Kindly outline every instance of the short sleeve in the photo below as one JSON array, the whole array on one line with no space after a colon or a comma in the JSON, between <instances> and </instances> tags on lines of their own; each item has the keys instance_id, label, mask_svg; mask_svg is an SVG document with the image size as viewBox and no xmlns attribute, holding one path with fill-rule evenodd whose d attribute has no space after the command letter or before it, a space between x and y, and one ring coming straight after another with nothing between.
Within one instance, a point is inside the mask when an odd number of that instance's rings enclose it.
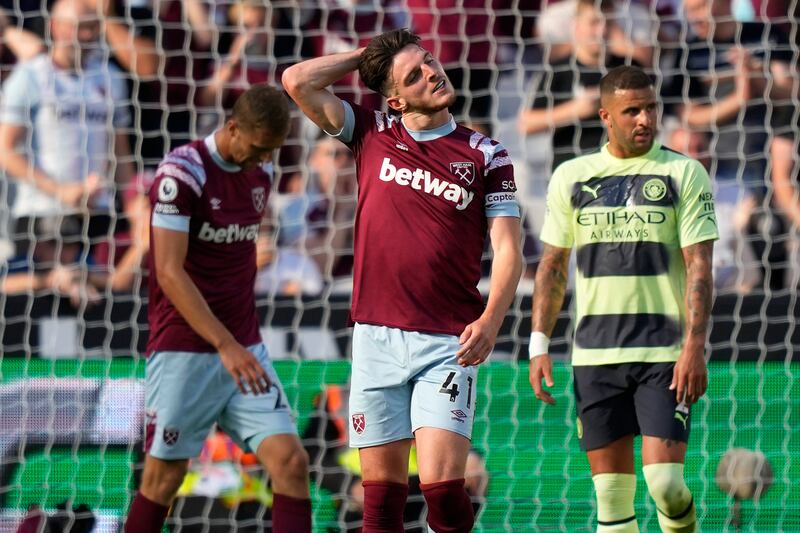
<instances>
[{"instance_id":1,"label":"short sleeve","mask_svg":"<svg viewBox=\"0 0 800 533\"><path fill-rule=\"evenodd\" d=\"M486 216L490 218L501 216L520 217L520 210L516 195L516 187L512 161L506 149L501 144L491 141L490 154L485 177L485 204Z\"/></svg>"},{"instance_id":2,"label":"short sleeve","mask_svg":"<svg viewBox=\"0 0 800 533\"><path fill-rule=\"evenodd\" d=\"M399 116L394 115L390 115L381 111L369 109L357 104L343 101L345 108L345 124L341 133L336 137L343 142L357 155L368 138L389 129L400 125ZM349 140L345 140L345 130L350 130ZM352 119L352 129L350 129L350 122Z\"/></svg>"},{"instance_id":3,"label":"short sleeve","mask_svg":"<svg viewBox=\"0 0 800 533\"><path fill-rule=\"evenodd\" d=\"M564 248L572 248L574 241L572 218L572 209L567 189L568 185L565 175L562 170L565 165L560 165L553 174L548 189L545 216L540 238L544 242L551 245Z\"/></svg>"},{"instance_id":4,"label":"short sleeve","mask_svg":"<svg viewBox=\"0 0 800 533\"><path fill-rule=\"evenodd\" d=\"M39 104L41 96L32 74L26 63L22 63L16 68L2 87L2 98L0 98L0 122L5 123L23 125L31 124L33 111Z\"/></svg>"},{"instance_id":5,"label":"short sleeve","mask_svg":"<svg viewBox=\"0 0 800 533\"><path fill-rule=\"evenodd\" d=\"M719 239L713 194L710 179L705 169L699 162L691 160L687 166L681 185L678 216L678 229L681 248L703 241Z\"/></svg>"},{"instance_id":6,"label":"short sleeve","mask_svg":"<svg viewBox=\"0 0 800 533\"><path fill-rule=\"evenodd\" d=\"M352 141L355 124L355 117L353 109L350 103L342 100L341 102L344 109L344 123L341 130L335 133L331 132L324 132L329 136L337 139L344 143L348 143Z\"/></svg>"},{"instance_id":7,"label":"short sleeve","mask_svg":"<svg viewBox=\"0 0 800 533\"><path fill-rule=\"evenodd\" d=\"M152 186L149 193L150 201L153 206L152 226L178 231L188 232L190 220L196 205L202 193L202 179L196 175L191 166L181 164L181 160L170 153L159 166Z\"/></svg>"}]
</instances>

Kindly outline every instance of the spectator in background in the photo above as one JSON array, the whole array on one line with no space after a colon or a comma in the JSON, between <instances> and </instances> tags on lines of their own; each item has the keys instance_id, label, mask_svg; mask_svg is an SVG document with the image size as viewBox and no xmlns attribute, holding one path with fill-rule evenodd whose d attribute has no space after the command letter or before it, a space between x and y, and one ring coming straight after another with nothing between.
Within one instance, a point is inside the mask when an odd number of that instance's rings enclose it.
<instances>
[{"instance_id":1,"label":"spectator in background","mask_svg":"<svg viewBox=\"0 0 800 533\"><path fill-rule=\"evenodd\" d=\"M198 104L203 107L213 107L215 111L232 108L234 102L250 86L257 83L272 82L276 76L276 67L272 50L274 36L272 28L272 9L262 0L241 0L229 5L226 24L234 37L226 54L220 56L211 65L210 79L204 83L198 94ZM224 117L222 112L215 112L210 115L215 118L213 128L220 127L219 119Z\"/></svg>"},{"instance_id":2,"label":"spectator in background","mask_svg":"<svg viewBox=\"0 0 800 533\"><path fill-rule=\"evenodd\" d=\"M316 184L325 201L324 221L326 231L322 254L316 255L319 264L324 276L328 279L351 275L353 263L353 234L357 195L356 170L352 152L338 140L322 135L318 140L308 162L312 182Z\"/></svg>"},{"instance_id":3,"label":"spectator in background","mask_svg":"<svg viewBox=\"0 0 800 533\"><path fill-rule=\"evenodd\" d=\"M44 217L36 217L33 228L35 245L27 256L11 260L0 267L0 281L3 294L31 294L50 293L57 296L68 298L74 308L97 302L100 297L97 287L102 287L107 280L102 273L90 271L86 262L82 260L82 217L67 215L53 215Z\"/></svg>"},{"instance_id":4,"label":"spectator in background","mask_svg":"<svg viewBox=\"0 0 800 533\"><path fill-rule=\"evenodd\" d=\"M124 192L124 213L128 229L115 235L113 240L100 242L95 246L91 255L85 254L83 219L79 216L69 215L56 215L36 218L33 228L35 245L30 256L18 256L0 264L0 287L4 294L28 294L49 293L68 298L74 307L96 303L104 291L121 292L132 290L139 292L142 280L142 264L149 249L149 228L150 206L147 195L154 173L149 172L136 178L133 185Z\"/></svg>"},{"instance_id":5,"label":"spectator in background","mask_svg":"<svg viewBox=\"0 0 800 533\"><path fill-rule=\"evenodd\" d=\"M260 272L256 284L257 292L273 292L286 295L303 294L320 294L325 282L335 281L338 277L349 276L352 268L353 224L355 216L356 194L355 164L351 152L339 141L324 135L318 139L308 160L309 173L307 179L300 171L283 176L278 193L271 198L271 207L275 223L275 248L270 250L270 259L265 269Z\"/></svg>"},{"instance_id":6,"label":"spectator in background","mask_svg":"<svg viewBox=\"0 0 800 533\"><path fill-rule=\"evenodd\" d=\"M573 26L573 46L571 55L557 60L536 77L530 93L534 98L529 109L523 109L519 118L519 127L522 133L529 135L552 129L552 170L565 161L594 150L602 143L605 136L604 129L598 115L599 105L599 83L602 76L610 69L625 64L630 61L608 49L605 43L611 25L607 24L604 12L595 0L578 0L575 4Z\"/></svg>"},{"instance_id":7,"label":"spectator in background","mask_svg":"<svg viewBox=\"0 0 800 533\"><path fill-rule=\"evenodd\" d=\"M18 61L25 61L34 57L44 51L44 45L41 39L35 34L20 27L16 27L10 19L5 9L0 8L0 82L5 81L8 73L8 69Z\"/></svg>"},{"instance_id":8,"label":"spectator in background","mask_svg":"<svg viewBox=\"0 0 800 533\"><path fill-rule=\"evenodd\" d=\"M270 197L270 205L276 225L273 239L274 246L270 250L269 258L264 268L259 271L256 280L256 292L284 295L317 295L323 290L323 279L317 262L312 258L312 254L321 252L324 245L324 228L315 222L323 218L322 198L317 194L309 190L301 173L295 172L284 176L282 180L282 190Z\"/></svg>"},{"instance_id":9,"label":"spectator in background","mask_svg":"<svg viewBox=\"0 0 800 533\"><path fill-rule=\"evenodd\" d=\"M219 51L207 65L206 79L198 83L197 103L200 116L198 126L199 134L206 135L224 123L224 109L230 109L238 97L253 84L276 82L287 65L285 60L288 53L294 59L298 53L304 54L304 48L296 49L292 44L296 27L286 27L288 17L298 10L289 5L275 6L264 0L235 0L231 3L218 3L215 12L222 29L217 42ZM289 135L279 155L279 165L290 172L299 170L298 162L303 158L302 121L297 115L292 121ZM312 21L305 21L301 25L307 33Z\"/></svg>"},{"instance_id":10,"label":"spectator in background","mask_svg":"<svg viewBox=\"0 0 800 533\"><path fill-rule=\"evenodd\" d=\"M494 93L498 80L498 49L503 37L500 30L508 30L497 24L493 12L522 6L528 2L509 2L501 0L406 0L411 20L411 30L421 38L419 45L431 53L443 65L446 75L454 87L457 98L449 110L457 122L489 136L492 130L492 118L496 105Z\"/></svg>"},{"instance_id":11,"label":"spectator in background","mask_svg":"<svg viewBox=\"0 0 800 533\"><path fill-rule=\"evenodd\" d=\"M797 108L785 107L776 121L775 134L770 143L771 178L774 202L778 215L784 218L788 231L786 244L789 258L786 285L790 289L800 288L800 192L800 133L800 121Z\"/></svg>"},{"instance_id":12,"label":"spectator in background","mask_svg":"<svg viewBox=\"0 0 800 533\"><path fill-rule=\"evenodd\" d=\"M50 52L18 65L3 87L3 98L0 107L0 169L18 182L12 213L17 218L15 236L16 254L30 256L30 238L35 236L36 217L72 214L83 216L84 238L92 239L104 233L114 210L110 192L113 179L122 184L127 183L132 173L129 144L124 128L130 125L130 116L124 104L127 99L125 83L117 69L92 52L97 45L99 26L96 14L80 0L58 0L53 6L50 16L52 44Z\"/></svg>"},{"instance_id":13,"label":"spectator in background","mask_svg":"<svg viewBox=\"0 0 800 533\"><path fill-rule=\"evenodd\" d=\"M13 16L9 17L4 8L0 6L0 84L6 81L17 61L25 61L34 57L44 50L43 42L37 35L14 25ZM11 189L7 181L1 179L0 184L0 261L4 261L13 254L13 245L9 238L9 211L5 201L10 197Z\"/></svg>"},{"instance_id":14,"label":"spectator in background","mask_svg":"<svg viewBox=\"0 0 800 533\"><path fill-rule=\"evenodd\" d=\"M159 61L158 52L152 36L146 34L136 23L147 11L140 3L132 0L83 0L90 10L94 11L102 21L101 34L109 48L114 59L120 68L133 74L138 78L144 81L149 81L157 74Z\"/></svg>"},{"instance_id":15,"label":"spectator in background","mask_svg":"<svg viewBox=\"0 0 800 533\"><path fill-rule=\"evenodd\" d=\"M750 215L756 206L749 202L736 209L730 204L718 206L716 219L720 238L714 245L713 266L713 277L716 290L720 292L735 291L744 294L751 292L761 281L761 273L758 263L751 247L746 245L744 238ZM711 168L711 158L708 133L703 132L682 126L676 119L666 120L663 131L664 145L700 162L707 171Z\"/></svg>"},{"instance_id":16,"label":"spectator in background","mask_svg":"<svg viewBox=\"0 0 800 533\"><path fill-rule=\"evenodd\" d=\"M592 4L602 9L608 24L606 35L607 45L610 52L645 67L650 67L653 63L653 54L660 28L659 21L650 4L646 2L627 1L621 2L597 0ZM573 46L572 23L578 8L579 0L546 1L536 24L536 33L544 48L545 60L551 62L557 61L569 55Z\"/></svg>"},{"instance_id":17,"label":"spectator in background","mask_svg":"<svg viewBox=\"0 0 800 533\"><path fill-rule=\"evenodd\" d=\"M354 0L350 1L328 0L319 2L310 26L319 28L319 34L309 38L313 51L313 57L348 51L365 46L374 36L390 30L408 26L408 16L402 3L398 0ZM381 96L365 88L358 76L350 74L332 85L332 89L336 95L343 99L375 109L382 109L383 104Z\"/></svg>"},{"instance_id":18,"label":"spectator in background","mask_svg":"<svg viewBox=\"0 0 800 533\"><path fill-rule=\"evenodd\" d=\"M716 205L721 214L727 211L742 216L749 213L747 242L737 243L737 248L752 247L761 268L766 272L770 263L783 260L776 255L781 249L768 245L777 229L762 207L765 189L768 117L767 101L785 99L792 92L792 74L797 68L789 63L792 57L787 38L776 27L757 22L742 23L734 20L729 0L682 0L684 14L693 33L677 53L671 80L664 93L665 106L686 126L710 134L710 151L714 156L711 167ZM769 277L771 288L778 288L778 278Z\"/></svg>"},{"instance_id":19,"label":"spectator in background","mask_svg":"<svg viewBox=\"0 0 800 533\"><path fill-rule=\"evenodd\" d=\"M144 288L143 280L144 274L143 267L149 248L151 206L148 195L155 176L154 170L146 170L136 175L124 192L122 198L124 221L124 229L115 233L113 240L99 243L95 248L92 256L95 263L107 273L107 280L104 287L113 292L132 292L137 293Z\"/></svg>"},{"instance_id":20,"label":"spectator in background","mask_svg":"<svg viewBox=\"0 0 800 533\"><path fill-rule=\"evenodd\" d=\"M213 39L212 26L206 3L202 0L160 0L153 4L153 8L146 6L131 7L135 34L154 41L159 59L157 78L143 78L138 89L139 111L141 115L141 155L145 167L151 168L156 166L166 152L189 141L196 125L197 111L196 104L197 86L206 76L208 69L207 65L212 55L211 46Z\"/></svg>"},{"instance_id":21,"label":"spectator in background","mask_svg":"<svg viewBox=\"0 0 800 533\"><path fill-rule=\"evenodd\" d=\"M772 27L768 28L760 22L744 23L734 21L729 0L683 0L684 13L693 33L682 48L673 67L674 77L665 91L665 102L671 105L671 110L685 125L711 133L711 148L716 157L715 173L717 181L738 181L752 190L760 191L764 183L764 159L766 144L766 108L763 102L771 98L784 98L791 89L791 70L788 62L791 58L787 37ZM716 195L718 201L725 201L725 193ZM766 82L768 77L773 79L770 87Z\"/></svg>"}]
</instances>

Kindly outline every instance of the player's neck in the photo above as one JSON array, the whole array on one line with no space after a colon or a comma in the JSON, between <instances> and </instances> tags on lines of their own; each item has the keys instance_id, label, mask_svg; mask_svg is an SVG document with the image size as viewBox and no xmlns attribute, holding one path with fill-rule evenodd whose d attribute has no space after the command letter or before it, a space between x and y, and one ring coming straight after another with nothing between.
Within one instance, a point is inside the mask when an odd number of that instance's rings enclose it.
<instances>
[{"instance_id":1,"label":"player's neck","mask_svg":"<svg viewBox=\"0 0 800 533\"><path fill-rule=\"evenodd\" d=\"M447 124L450 120L450 111L446 108L431 114L427 114L415 111L402 114L402 122L405 127L410 130L418 131L434 129Z\"/></svg>"},{"instance_id":2,"label":"player's neck","mask_svg":"<svg viewBox=\"0 0 800 533\"><path fill-rule=\"evenodd\" d=\"M229 148L229 137L227 133L223 127L214 132L214 142L216 146L217 152L223 161L230 163L231 161L231 154Z\"/></svg>"},{"instance_id":3,"label":"player's neck","mask_svg":"<svg viewBox=\"0 0 800 533\"><path fill-rule=\"evenodd\" d=\"M638 150L628 149L619 144L609 141L607 148L609 154L616 158L623 159L633 158L642 156L650 152L655 144L653 141L645 150Z\"/></svg>"}]
</instances>

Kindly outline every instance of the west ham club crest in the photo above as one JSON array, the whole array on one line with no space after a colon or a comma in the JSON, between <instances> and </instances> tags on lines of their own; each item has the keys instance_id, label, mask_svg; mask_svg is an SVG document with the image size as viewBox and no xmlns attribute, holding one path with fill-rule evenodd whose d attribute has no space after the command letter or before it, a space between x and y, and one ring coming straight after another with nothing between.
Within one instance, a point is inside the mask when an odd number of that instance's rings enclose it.
<instances>
[{"instance_id":1,"label":"west ham club crest","mask_svg":"<svg viewBox=\"0 0 800 533\"><path fill-rule=\"evenodd\" d=\"M165 427L163 431L163 441L167 446L171 446L177 443L179 436L180 432L179 432L178 428L172 427Z\"/></svg>"},{"instance_id":2,"label":"west ham club crest","mask_svg":"<svg viewBox=\"0 0 800 533\"><path fill-rule=\"evenodd\" d=\"M352 421L353 427L357 434L361 434L364 432L366 423L365 419L365 415L362 413L357 413L352 415Z\"/></svg>"},{"instance_id":3,"label":"west ham club crest","mask_svg":"<svg viewBox=\"0 0 800 533\"><path fill-rule=\"evenodd\" d=\"M264 187L257 187L252 189L252 198L254 207L258 213L262 213L266 205L266 196Z\"/></svg>"},{"instance_id":4,"label":"west ham club crest","mask_svg":"<svg viewBox=\"0 0 800 533\"><path fill-rule=\"evenodd\" d=\"M450 162L450 172L460 179L466 181L469 186L473 183L475 174L474 164L471 162Z\"/></svg>"}]
</instances>

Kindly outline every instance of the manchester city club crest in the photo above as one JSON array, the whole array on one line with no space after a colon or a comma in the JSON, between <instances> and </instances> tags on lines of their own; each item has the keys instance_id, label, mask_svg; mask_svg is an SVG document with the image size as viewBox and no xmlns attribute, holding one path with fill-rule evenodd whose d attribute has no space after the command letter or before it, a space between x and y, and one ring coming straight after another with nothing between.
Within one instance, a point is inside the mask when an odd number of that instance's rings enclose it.
<instances>
[{"instance_id":1,"label":"manchester city club crest","mask_svg":"<svg viewBox=\"0 0 800 533\"><path fill-rule=\"evenodd\" d=\"M657 201L662 199L666 194L666 185L660 178L652 178L645 183L643 187L643 194L646 199L652 201Z\"/></svg>"},{"instance_id":2,"label":"manchester city club crest","mask_svg":"<svg viewBox=\"0 0 800 533\"><path fill-rule=\"evenodd\" d=\"M474 163L470 162L450 162L450 169L451 173L461 180L464 180L469 186L473 183L475 175Z\"/></svg>"},{"instance_id":3,"label":"manchester city club crest","mask_svg":"<svg viewBox=\"0 0 800 533\"><path fill-rule=\"evenodd\" d=\"M266 205L266 195L264 187L257 187L252 189L252 195L253 205L257 212L261 214L264 210Z\"/></svg>"},{"instance_id":4,"label":"manchester city club crest","mask_svg":"<svg viewBox=\"0 0 800 533\"><path fill-rule=\"evenodd\" d=\"M365 416L363 413L357 413L352 415L352 421L353 427L356 433L360 434L364 432L366 423Z\"/></svg>"}]
</instances>

